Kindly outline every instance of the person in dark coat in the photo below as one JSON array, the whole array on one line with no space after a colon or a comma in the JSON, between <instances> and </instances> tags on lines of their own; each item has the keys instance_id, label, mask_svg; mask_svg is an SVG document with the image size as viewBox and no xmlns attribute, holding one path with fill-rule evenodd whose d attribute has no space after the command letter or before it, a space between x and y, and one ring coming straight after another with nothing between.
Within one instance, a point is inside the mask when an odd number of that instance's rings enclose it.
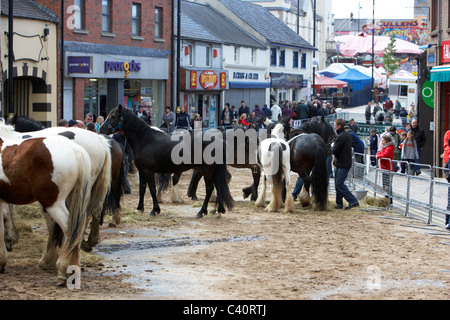
<instances>
[{"instance_id":1,"label":"person in dark coat","mask_svg":"<svg viewBox=\"0 0 450 320\"><path fill-rule=\"evenodd\" d=\"M421 152L421 150L425 144L426 140L426 136L424 131L419 127L418 120L414 118L411 122L411 130L412 130L414 134L414 138L417 144L418 153L420 158ZM415 163L414 172L415 175L421 175L420 166L416 164L420 163L420 159L415 159Z\"/></svg>"},{"instance_id":2,"label":"person in dark coat","mask_svg":"<svg viewBox=\"0 0 450 320\"><path fill-rule=\"evenodd\" d=\"M372 104L369 100L368 104L365 109L365 114L366 124L370 124L371 114L372 116L371 104Z\"/></svg>"},{"instance_id":3,"label":"person in dark coat","mask_svg":"<svg viewBox=\"0 0 450 320\"><path fill-rule=\"evenodd\" d=\"M254 107L253 111L257 120L261 119L260 118L265 116L263 111L258 104L255 104L255 109Z\"/></svg>"},{"instance_id":4,"label":"person in dark coat","mask_svg":"<svg viewBox=\"0 0 450 320\"><path fill-rule=\"evenodd\" d=\"M335 177L336 199L336 209L343 209L343 198L350 204L344 208L347 210L360 205L358 201L345 184L349 171L352 166L352 150L353 140L349 132L345 132L345 121L342 119L336 119L334 123L334 127L338 135L331 149L331 153L334 155Z\"/></svg>"},{"instance_id":5,"label":"person in dark coat","mask_svg":"<svg viewBox=\"0 0 450 320\"><path fill-rule=\"evenodd\" d=\"M267 104L264 104L264 108L263 106L262 111L264 112L264 116L266 119L270 119L272 117L272 113L270 109L271 108L268 108Z\"/></svg>"},{"instance_id":6,"label":"person in dark coat","mask_svg":"<svg viewBox=\"0 0 450 320\"><path fill-rule=\"evenodd\" d=\"M180 113L176 115L176 122L175 126L176 128L189 129L187 130L191 129L190 123L190 119L189 115L185 112L185 110L184 106L181 106L180 111Z\"/></svg>"},{"instance_id":7,"label":"person in dark coat","mask_svg":"<svg viewBox=\"0 0 450 320\"><path fill-rule=\"evenodd\" d=\"M301 100L297 108L298 119L304 119L308 118L308 112L309 114L308 106L306 105L304 100Z\"/></svg>"},{"instance_id":8,"label":"person in dark coat","mask_svg":"<svg viewBox=\"0 0 450 320\"><path fill-rule=\"evenodd\" d=\"M238 111L238 119L239 117L239 120L243 113L245 113L248 117L250 114L250 110L248 106L246 106L245 101L241 101L241 106Z\"/></svg>"}]
</instances>

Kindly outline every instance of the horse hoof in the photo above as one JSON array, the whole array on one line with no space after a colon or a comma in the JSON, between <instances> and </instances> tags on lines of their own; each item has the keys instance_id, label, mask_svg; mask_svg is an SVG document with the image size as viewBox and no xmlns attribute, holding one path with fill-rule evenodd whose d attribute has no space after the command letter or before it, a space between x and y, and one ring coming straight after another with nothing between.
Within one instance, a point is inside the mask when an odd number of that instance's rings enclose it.
<instances>
[{"instance_id":1,"label":"horse hoof","mask_svg":"<svg viewBox=\"0 0 450 320\"><path fill-rule=\"evenodd\" d=\"M62 277L58 277L57 281L57 285L58 287L62 287L66 286L67 282L67 279Z\"/></svg>"},{"instance_id":2,"label":"horse hoof","mask_svg":"<svg viewBox=\"0 0 450 320\"><path fill-rule=\"evenodd\" d=\"M201 213L197 213L196 218L198 219L203 218L203 214Z\"/></svg>"},{"instance_id":3,"label":"horse hoof","mask_svg":"<svg viewBox=\"0 0 450 320\"><path fill-rule=\"evenodd\" d=\"M143 213L144 211L144 209L142 208L139 208L135 209L135 212L138 212Z\"/></svg>"},{"instance_id":4,"label":"horse hoof","mask_svg":"<svg viewBox=\"0 0 450 320\"><path fill-rule=\"evenodd\" d=\"M81 249L86 252L91 252L93 248L93 246L88 242L84 240L83 240L81 244Z\"/></svg>"}]
</instances>

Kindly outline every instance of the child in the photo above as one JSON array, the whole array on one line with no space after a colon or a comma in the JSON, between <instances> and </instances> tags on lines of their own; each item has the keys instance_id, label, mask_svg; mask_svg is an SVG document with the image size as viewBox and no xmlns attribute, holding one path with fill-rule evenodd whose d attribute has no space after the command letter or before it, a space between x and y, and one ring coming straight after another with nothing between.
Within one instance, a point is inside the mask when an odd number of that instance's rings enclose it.
<instances>
[{"instance_id":1,"label":"child","mask_svg":"<svg viewBox=\"0 0 450 320\"><path fill-rule=\"evenodd\" d=\"M401 139L400 142L399 147L402 152L403 149L403 143L405 140L407 136L407 133L404 131L403 130L400 134ZM401 165L401 173L403 173L404 174L406 170L406 164L402 162ZM401 159L402 160L403 160L402 156Z\"/></svg>"},{"instance_id":2,"label":"child","mask_svg":"<svg viewBox=\"0 0 450 320\"><path fill-rule=\"evenodd\" d=\"M370 148L370 154L371 164L372 166L376 166L376 161L375 154L377 153L378 149L379 137L376 132L376 129L374 128L373 127L370 131L370 145L369 150Z\"/></svg>"},{"instance_id":3,"label":"child","mask_svg":"<svg viewBox=\"0 0 450 320\"><path fill-rule=\"evenodd\" d=\"M414 138L414 134L412 130L407 131L407 135L406 139L402 142L402 149L401 158L403 161L407 161L409 164L409 168L408 172L411 173L414 168L414 163L416 158L419 159L418 148L417 150L417 145Z\"/></svg>"},{"instance_id":4,"label":"child","mask_svg":"<svg viewBox=\"0 0 450 320\"><path fill-rule=\"evenodd\" d=\"M393 160L394 156L394 151L395 147L390 134L384 135L381 139L381 143L382 149L375 155L376 159L380 159L380 166L383 170L382 174L382 178L383 190L389 194L385 196L389 199L389 204L392 205L392 198L391 193L392 191L390 187L391 182L390 176L391 176L389 172L385 172L384 170L389 171L395 171Z\"/></svg>"}]
</instances>

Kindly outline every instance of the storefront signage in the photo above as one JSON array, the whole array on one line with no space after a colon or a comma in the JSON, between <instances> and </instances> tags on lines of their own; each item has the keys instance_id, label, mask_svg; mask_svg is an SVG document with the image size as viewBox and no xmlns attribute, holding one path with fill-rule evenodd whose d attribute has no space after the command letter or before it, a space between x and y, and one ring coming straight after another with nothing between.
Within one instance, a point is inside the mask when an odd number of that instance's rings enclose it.
<instances>
[{"instance_id":1,"label":"storefront signage","mask_svg":"<svg viewBox=\"0 0 450 320\"><path fill-rule=\"evenodd\" d=\"M66 59L68 59L68 73L92 73L92 57L88 56L70 56Z\"/></svg>"},{"instance_id":2,"label":"storefront signage","mask_svg":"<svg viewBox=\"0 0 450 320\"><path fill-rule=\"evenodd\" d=\"M207 90L212 89L213 89L217 86L218 80L217 74L214 72L210 70L205 70L207 71L204 71L200 74L199 81L202 87Z\"/></svg>"},{"instance_id":3,"label":"storefront signage","mask_svg":"<svg viewBox=\"0 0 450 320\"><path fill-rule=\"evenodd\" d=\"M259 78L258 73L254 73L238 72L233 72L233 79L237 79L254 80L258 80Z\"/></svg>"},{"instance_id":4,"label":"storefront signage","mask_svg":"<svg viewBox=\"0 0 450 320\"><path fill-rule=\"evenodd\" d=\"M271 87L274 88L303 88L303 75L296 74L276 73L270 73L271 81Z\"/></svg>"},{"instance_id":5,"label":"storefront signage","mask_svg":"<svg viewBox=\"0 0 450 320\"><path fill-rule=\"evenodd\" d=\"M196 89L197 87L197 71L190 71L190 88L192 89Z\"/></svg>"},{"instance_id":6,"label":"storefront signage","mask_svg":"<svg viewBox=\"0 0 450 320\"><path fill-rule=\"evenodd\" d=\"M125 78L127 78L132 70L134 72L139 72L141 69L141 63L137 63L133 60L132 59L131 63L127 62L106 61L104 62L105 70L105 74L109 71L121 71L125 72Z\"/></svg>"},{"instance_id":7,"label":"storefront signage","mask_svg":"<svg viewBox=\"0 0 450 320\"><path fill-rule=\"evenodd\" d=\"M227 81L226 72L221 72L220 75L220 88L222 89L226 89L227 85Z\"/></svg>"},{"instance_id":8,"label":"storefront signage","mask_svg":"<svg viewBox=\"0 0 450 320\"><path fill-rule=\"evenodd\" d=\"M450 61L450 41L443 41L442 44L442 63L449 63Z\"/></svg>"}]
</instances>

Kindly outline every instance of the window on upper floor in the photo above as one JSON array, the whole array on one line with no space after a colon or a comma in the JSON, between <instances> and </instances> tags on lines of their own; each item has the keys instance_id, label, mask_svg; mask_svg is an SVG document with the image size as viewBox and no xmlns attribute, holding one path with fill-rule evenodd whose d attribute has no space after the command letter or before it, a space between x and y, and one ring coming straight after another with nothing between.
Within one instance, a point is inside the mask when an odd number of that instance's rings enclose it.
<instances>
[{"instance_id":1,"label":"window on upper floor","mask_svg":"<svg viewBox=\"0 0 450 320\"><path fill-rule=\"evenodd\" d=\"M211 54L212 50L210 45L209 47L208 44L205 49L205 65L208 67L212 66L211 65Z\"/></svg>"},{"instance_id":2,"label":"window on upper floor","mask_svg":"<svg viewBox=\"0 0 450 320\"><path fill-rule=\"evenodd\" d=\"M84 0L74 0L74 7L73 12L74 22L73 20L74 25L74 29L83 30L85 27L85 23L84 19L85 15L85 5Z\"/></svg>"},{"instance_id":3,"label":"window on upper floor","mask_svg":"<svg viewBox=\"0 0 450 320\"><path fill-rule=\"evenodd\" d=\"M135 3L133 3L132 6L132 35L135 36L141 36L141 4Z\"/></svg>"},{"instance_id":4,"label":"window on upper floor","mask_svg":"<svg viewBox=\"0 0 450 320\"><path fill-rule=\"evenodd\" d=\"M285 50L283 49L280 50L279 62L279 66L283 66L284 68L285 64Z\"/></svg>"},{"instance_id":5,"label":"window on upper floor","mask_svg":"<svg viewBox=\"0 0 450 320\"><path fill-rule=\"evenodd\" d=\"M192 66L193 66L194 62L194 55L193 48L194 48L192 44L187 44L185 47L185 53L187 60L186 58L187 65Z\"/></svg>"},{"instance_id":6,"label":"window on upper floor","mask_svg":"<svg viewBox=\"0 0 450 320\"><path fill-rule=\"evenodd\" d=\"M107 0L102 0L102 32L111 32L111 1Z\"/></svg>"},{"instance_id":7,"label":"window on upper floor","mask_svg":"<svg viewBox=\"0 0 450 320\"><path fill-rule=\"evenodd\" d=\"M239 63L239 49L238 47L234 47L234 63Z\"/></svg>"},{"instance_id":8,"label":"window on upper floor","mask_svg":"<svg viewBox=\"0 0 450 320\"><path fill-rule=\"evenodd\" d=\"M272 66L276 66L277 64L277 49L275 48L270 48L270 65Z\"/></svg>"},{"instance_id":9,"label":"window on upper floor","mask_svg":"<svg viewBox=\"0 0 450 320\"><path fill-rule=\"evenodd\" d=\"M294 51L293 54L293 68L298 68L299 66L299 53L298 51Z\"/></svg>"},{"instance_id":10,"label":"window on upper floor","mask_svg":"<svg viewBox=\"0 0 450 320\"><path fill-rule=\"evenodd\" d=\"M251 51L251 64L254 65L256 64L256 51L257 50L253 49Z\"/></svg>"},{"instance_id":11,"label":"window on upper floor","mask_svg":"<svg viewBox=\"0 0 450 320\"><path fill-rule=\"evenodd\" d=\"M156 7L155 10L155 38L162 38L163 28L163 9L160 7Z\"/></svg>"},{"instance_id":12,"label":"window on upper floor","mask_svg":"<svg viewBox=\"0 0 450 320\"><path fill-rule=\"evenodd\" d=\"M306 53L302 53L301 56L301 67L302 69L306 69Z\"/></svg>"}]
</instances>

